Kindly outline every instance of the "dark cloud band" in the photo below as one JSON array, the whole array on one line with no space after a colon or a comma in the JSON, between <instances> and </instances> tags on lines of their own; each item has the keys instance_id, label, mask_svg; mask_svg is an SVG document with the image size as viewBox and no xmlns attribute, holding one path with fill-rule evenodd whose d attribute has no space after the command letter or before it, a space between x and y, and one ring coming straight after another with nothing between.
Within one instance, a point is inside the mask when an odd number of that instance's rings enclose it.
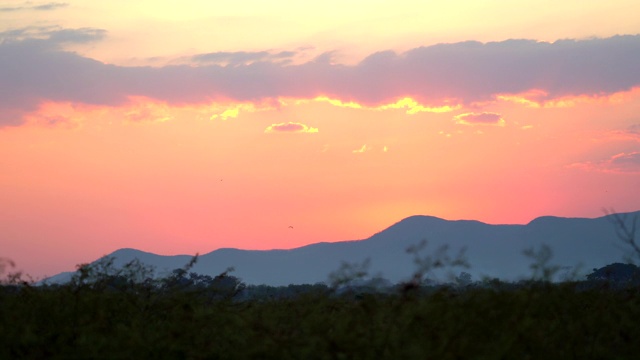
<instances>
[{"instance_id":1,"label":"dark cloud band","mask_svg":"<svg viewBox=\"0 0 640 360\"><path fill-rule=\"evenodd\" d=\"M376 53L351 66L331 63L322 57L300 65L290 65L285 60L296 54L292 52L273 53L269 52L210 53L195 56L201 66L127 67L106 64L60 49L62 43L95 41L104 36L104 31L95 29L55 29L30 39L27 34L12 38L6 31L0 35L0 125L21 122L16 117L36 108L39 102L46 100L75 102L115 106L125 102L129 96L145 96L172 104L205 103L215 101L261 101L280 97L313 98L321 95L367 105L377 105L393 102L403 97L410 97L424 104L436 105L453 101L465 104L493 99L499 94L517 94L533 89L542 90L548 99L574 95L604 95L627 90L640 85L640 35L618 36L603 39L563 40L550 43L527 40L511 40L490 43L468 42L420 47L401 54L389 51ZM235 66L219 65L220 60Z\"/></svg>"}]
</instances>

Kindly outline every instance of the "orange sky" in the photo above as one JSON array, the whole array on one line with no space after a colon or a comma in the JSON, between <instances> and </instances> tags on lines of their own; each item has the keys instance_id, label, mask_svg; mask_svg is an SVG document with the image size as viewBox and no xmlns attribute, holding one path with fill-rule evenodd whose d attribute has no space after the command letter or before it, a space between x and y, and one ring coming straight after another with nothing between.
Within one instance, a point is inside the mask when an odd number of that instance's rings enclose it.
<instances>
[{"instance_id":1,"label":"orange sky","mask_svg":"<svg viewBox=\"0 0 640 360\"><path fill-rule=\"evenodd\" d=\"M291 248L314 242L363 239L410 215L423 214L452 219L475 219L491 223L525 223L540 215L598 217L607 209L635 211L640 203L640 85L640 25L634 15L640 10L635 1L587 2L552 2L459 1L456 6L415 1L353 1L344 2L243 1L218 7L209 1L139 1L137 7L125 1L60 3L0 1L0 256L14 260L19 268L36 277L52 275L125 246L162 254L205 253L224 246L251 249Z\"/></svg>"}]
</instances>

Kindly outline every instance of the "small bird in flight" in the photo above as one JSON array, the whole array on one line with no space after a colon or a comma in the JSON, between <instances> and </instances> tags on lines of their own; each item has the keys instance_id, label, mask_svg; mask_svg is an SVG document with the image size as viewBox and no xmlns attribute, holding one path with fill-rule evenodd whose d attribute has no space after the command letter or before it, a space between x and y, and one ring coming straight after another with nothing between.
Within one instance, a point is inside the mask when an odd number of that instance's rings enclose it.
<instances>
[{"instance_id":1,"label":"small bird in flight","mask_svg":"<svg viewBox=\"0 0 640 360\"><path fill-rule=\"evenodd\" d=\"M293 229L293 226L288 226L288 228Z\"/></svg>"}]
</instances>

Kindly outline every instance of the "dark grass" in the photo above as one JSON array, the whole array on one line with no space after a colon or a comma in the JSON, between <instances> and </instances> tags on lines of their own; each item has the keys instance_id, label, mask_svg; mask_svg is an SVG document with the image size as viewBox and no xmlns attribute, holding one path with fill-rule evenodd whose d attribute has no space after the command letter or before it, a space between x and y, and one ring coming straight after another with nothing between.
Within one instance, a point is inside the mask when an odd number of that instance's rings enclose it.
<instances>
[{"instance_id":1,"label":"dark grass","mask_svg":"<svg viewBox=\"0 0 640 360\"><path fill-rule=\"evenodd\" d=\"M0 359L34 358L151 358L230 359L461 359L634 359L640 352L640 291L637 286L618 289L596 286L585 289L582 283L553 284L545 283L529 283L510 286L417 289L389 294L369 293L337 295L327 289L318 288L289 297L238 299L238 294L223 294L206 288L184 289L135 284L116 287L102 287L74 284L55 286L5 285L0 288Z\"/></svg>"}]
</instances>

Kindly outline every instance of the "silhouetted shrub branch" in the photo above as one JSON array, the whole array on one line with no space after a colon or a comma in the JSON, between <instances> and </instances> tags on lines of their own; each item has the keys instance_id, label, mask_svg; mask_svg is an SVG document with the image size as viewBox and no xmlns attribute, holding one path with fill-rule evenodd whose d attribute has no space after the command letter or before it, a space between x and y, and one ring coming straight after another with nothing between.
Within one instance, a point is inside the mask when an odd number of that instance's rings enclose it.
<instances>
[{"instance_id":1,"label":"silhouetted shrub branch","mask_svg":"<svg viewBox=\"0 0 640 360\"><path fill-rule=\"evenodd\" d=\"M629 222L627 216L617 213L613 210L605 210L603 211L607 214L614 225L616 234L620 241L631 250L631 254L627 256L627 261L632 263L635 256L640 261L640 240L636 239L636 226L640 219L637 215L632 217Z\"/></svg>"}]
</instances>

